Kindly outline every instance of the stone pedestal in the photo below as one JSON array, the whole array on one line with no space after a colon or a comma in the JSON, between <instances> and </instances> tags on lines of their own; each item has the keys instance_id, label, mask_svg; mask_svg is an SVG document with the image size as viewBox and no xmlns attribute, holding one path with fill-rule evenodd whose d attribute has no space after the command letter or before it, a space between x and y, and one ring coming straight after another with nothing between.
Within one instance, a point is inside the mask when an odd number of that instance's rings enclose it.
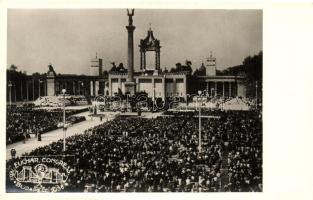
<instances>
[{"instance_id":1,"label":"stone pedestal","mask_svg":"<svg viewBox=\"0 0 313 200\"><path fill-rule=\"evenodd\" d=\"M56 74L54 70L52 65L50 63L48 66L49 69L46 75L47 77L47 81L46 88L47 86L46 95L48 96L52 96L56 95L55 89L57 88L55 86L56 82L55 80ZM34 93L34 79L33 82L33 99L35 99L34 96L35 96Z\"/></svg>"},{"instance_id":2,"label":"stone pedestal","mask_svg":"<svg viewBox=\"0 0 313 200\"><path fill-rule=\"evenodd\" d=\"M94 96L94 86L93 81L90 81L90 95L93 96Z\"/></svg>"},{"instance_id":3,"label":"stone pedestal","mask_svg":"<svg viewBox=\"0 0 313 200\"><path fill-rule=\"evenodd\" d=\"M55 81L54 77L47 77L47 96L54 96L55 94Z\"/></svg>"},{"instance_id":4,"label":"stone pedestal","mask_svg":"<svg viewBox=\"0 0 313 200\"><path fill-rule=\"evenodd\" d=\"M95 96L98 96L99 95L99 91L100 85L99 81L95 81Z\"/></svg>"}]
</instances>

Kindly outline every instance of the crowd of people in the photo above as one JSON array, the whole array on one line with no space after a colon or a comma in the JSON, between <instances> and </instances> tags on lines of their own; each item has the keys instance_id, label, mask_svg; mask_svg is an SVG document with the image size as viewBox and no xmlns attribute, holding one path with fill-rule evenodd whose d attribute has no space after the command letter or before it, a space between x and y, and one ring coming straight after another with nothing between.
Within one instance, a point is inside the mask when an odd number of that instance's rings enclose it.
<instances>
[{"instance_id":1,"label":"crowd of people","mask_svg":"<svg viewBox=\"0 0 313 200\"><path fill-rule=\"evenodd\" d=\"M198 133L198 118L189 114L184 116L168 117L158 117L153 119L137 118L126 118L120 117L90 129L86 130L84 134L71 136L67 140L67 150L62 153L62 141L55 142L47 146L38 148L26 155L30 156L57 155L63 154L74 155L71 159L65 160L73 169L67 181L64 191L77 192L199 192L234 191L262 191L262 122L259 113L248 111L220 111L218 118L202 118L202 143L200 152ZM12 167L12 163L20 158L16 158L7 162L7 171ZM221 179L226 177L227 183L223 186ZM227 166L222 165L222 159L227 159Z\"/></svg>"},{"instance_id":2,"label":"crowd of people","mask_svg":"<svg viewBox=\"0 0 313 200\"><path fill-rule=\"evenodd\" d=\"M33 102L35 106L42 107L61 107L65 104L66 106L73 105L88 105L88 101L85 96L79 95L66 95L64 96L60 94L61 95L55 96L44 96L40 97Z\"/></svg>"},{"instance_id":3,"label":"crowd of people","mask_svg":"<svg viewBox=\"0 0 313 200\"><path fill-rule=\"evenodd\" d=\"M251 98L235 97L214 97L212 98L203 96L202 98L194 97L193 102L189 102L187 106L185 103L178 103L178 106L174 107L174 106L171 108L180 109L185 109L189 108L190 109L194 109L194 108L198 109L199 107L204 108L228 110L249 110L256 109L256 107L260 108L262 107L262 103L261 99L256 102L256 100Z\"/></svg>"},{"instance_id":4,"label":"crowd of people","mask_svg":"<svg viewBox=\"0 0 313 200\"><path fill-rule=\"evenodd\" d=\"M230 119L226 125L226 130L232 130L232 132L227 135L227 139L230 143L228 155L228 164L229 184L227 187L232 191L262 191L262 128L262 124L260 121L260 115L252 115L247 112L247 120L243 120L238 114L233 114Z\"/></svg>"},{"instance_id":5,"label":"crowd of people","mask_svg":"<svg viewBox=\"0 0 313 200\"><path fill-rule=\"evenodd\" d=\"M9 144L19 141L24 140L27 138L31 137L31 134L38 135L58 128L58 124L62 119L62 110L58 109L56 110L52 110L34 109L34 107L29 105L23 106L7 106L6 131L6 143ZM77 111L68 110L66 111L67 121L73 123L77 123L86 119L81 116L71 116L77 113Z\"/></svg>"}]
</instances>

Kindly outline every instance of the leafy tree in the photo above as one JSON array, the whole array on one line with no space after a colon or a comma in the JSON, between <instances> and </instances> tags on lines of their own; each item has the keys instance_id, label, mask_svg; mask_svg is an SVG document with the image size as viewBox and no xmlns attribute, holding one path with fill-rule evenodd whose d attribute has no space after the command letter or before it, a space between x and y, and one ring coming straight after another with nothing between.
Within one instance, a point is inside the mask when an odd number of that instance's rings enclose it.
<instances>
[{"instance_id":1,"label":"leafy tree","mask_svg":"<svg viewBox=\"0 0 313 200\"><path fill-rule=\"evenodd\" d=\"M262 91L263 73L263 55L262 50L259 54L252 56L254 57L249 56L244 59L243 64L244 70L246 74L247 78L246 80L247 90L247 96L254 97L255 97L256 93L256 83L258 87L258 95L261 99L262 95Z\"/></svg>"},{"instance_id":2,"label":"leafy tree","mask_svg":"<svg viewBox=\"0 0 313 200\"><path fill-rule=\"evenodd\" d=\"M185 65L183 65L179 62L175 64L176 68L171 68L170 71L171 73L180 72L189 72L187 73L192 74L192 69L191 65L192 65L191 61L186 60Z\"/></svg>"},{"instance_id":3,"label":"leafy tree","mask_svg":"<svg viewBox=\"0 0 313 200\"><path fill-rule=\"evenodd\" d=\"M196 69L193 75L196 76L205 76L206 74L206 69L203 63L202 64L199 69Z\"/></svg>"},{"instance_id":4,"label":"leafy tree","mask_svg":"<svg viewBox=\"0 0 313 200\"><path fill-rule=\"evenodd\" d=\"M18 67L13 64L12 64L9 69L9 70L14 71L16 71Z\"/></svg>"},{"instance_id":5,"label":"leafy tree","mask_svg":"<svg viewBox=\"0 0 313 200\"><path fill-rule=\"evenodd\" d=\"M262 86L263 76L262 72L263 68L263 54L261 50L257 55L249 56L245 57L243 61L242 65L234 66L221 71L217 71L217 75L228 75L237 76L244 75L246 76L246 80L247 96L250 97L254 98L256 95L256 84L258 84L258 97L262 98Z\"/></svg>"}]
</instances>

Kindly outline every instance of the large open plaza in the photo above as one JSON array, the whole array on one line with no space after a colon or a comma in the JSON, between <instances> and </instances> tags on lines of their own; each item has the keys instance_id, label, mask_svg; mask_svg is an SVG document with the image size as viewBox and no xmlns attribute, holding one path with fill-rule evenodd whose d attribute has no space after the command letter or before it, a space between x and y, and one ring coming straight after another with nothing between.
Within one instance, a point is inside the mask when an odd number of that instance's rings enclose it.
<instances>
[{"instance_id":1,"label":"large open plaza","mask_svg":"<svg viewBox=\"0 0 313 200\"><path fill-rule=\"evenodd\" d=\"M71 15L69 25L75 25L72 19L81 15L87 18L95 14L106 16L103 20L112 27L104 32L104 36L97 35L100 40L104 39L108 44L114 41L114 45L105 46L106 51L94 55L87 60L81 47L88 48L87 44L80 46L73 52L80 51L81 55L74 58L68 55L68 61L77 61L90 63L79 68L80 63L65 66L56 60L64 58L62 47L55 44L56 52L49 54L51 60L37 72L37 67L25 68L36 71L32 74L24 72L23 65L16 66L12 64L7 70L6 143L6 192L13 192L263 192L263 149L262 46L262 12L258 10L239 11L201 11L198 17L200 25L192 23L191 17L197 15L191 11L167 11L157 10L151 11L154 15L144 10L109 10L73 12L59 11L43 13L34 11L11 11L12 18L25 14L29 17L38 15L53 21L57 15L66 25L67 15ZM214 19L231 29L244 32L230 37L225 32L213 30L211 24L217 23ZM184 33L179 39L163 28L172 26ZM243 42L244 34L257 27L257 31L251 33L250 41ZM24 59L31 63L41 60L47 54L41 51L43 55L32 59L28 57ZM58 34L45 33L42 37L47 37L59 42ZM233 26L225 16L233 17L238 26ZM94 17L91 24L97 30L95 25L97 20L102 21ZM84 36L83 32L77 39L77 46ZM186 39L202 37L202 42ZM74 35L78 33L70 29L63 29ZM243 46L241 51L237 51L239 42ZM225 41L229 42L229 47L225 48ZM232 53L227 53L227 48L232 49ZM85 36L95 40L96 36ZM221 41L216 45L212 41ZM17 55L14 61L20 61ZM197 51L198 47L206 50ZM122 48L126 55L120 53ZM243 16L250 20L242 20ZM203 19L211 19L210 23ZM227 29L221 25L221 29ZM126 60L125 64L120 60Z\"/></svg>"},{"instance_id":2,"label":"large open plaza","mask_svg":"<svg viewBox=\"0 0 313 200\"><path fill-rule=\"evenodd\" d=\"M160 113L143 112L141 116L125 112L103 112L103 120L98 116L92 116L87 112L78 115L86 116L86 120L67 128L66 135L66 150L63 149L63 130L59 129L42 134L40 141L34 134L30 134L30 138L22 141L7 145L7 170L12 171L13 163L26 158L44 156L48 158L58 156L72 168L64 190L70 192L184 192L250 191L262 191L262 120L260 111L253 111L211 110L202 108L201 127L199 127L199 113L194 110L172 110ZM7 188L8 192L22 192L12 186L8 178ZM13 157L12 149L17 150ZM65 156L74 156L69 159Z\"/></svg>"}]
</instances>

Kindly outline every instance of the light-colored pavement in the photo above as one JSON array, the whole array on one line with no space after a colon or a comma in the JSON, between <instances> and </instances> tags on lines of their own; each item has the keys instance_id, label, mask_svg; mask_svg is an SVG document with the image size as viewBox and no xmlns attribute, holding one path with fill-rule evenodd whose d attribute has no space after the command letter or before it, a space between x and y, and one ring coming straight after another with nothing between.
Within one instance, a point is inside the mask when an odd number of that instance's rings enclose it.
<instances>
[{"instance_id":1,"label":"light-colored pavement","mask_svg":"<svg viewBox=\"0 0 313 200\"><path fill-rule=\"evenodd\" d=\"M142 112L142 114L141 114L143 118L155 118L163 114L161 113L163 112L154 112L156 113L148 112Z\"/></svg>"},{"instance_id":2,"label":"light-colored pavement","mask_svg":"<svg viewBox=\"0 0 313 200\"><path fill-rule=\"evenodd\" d=\"M18 142L6 146L6 159L10 159L11 155L10 151L13 147L16 151L16 156L20 156L25 153L30 152L34 149L43 146L47 145L60 139L63 139L63 129L60 128L46 133L42 134L42 141L37 141L37 138L34 137L34 135L31 135L31 138L27 140L25 144L24 145L23 141ZM114 119L117 113L111 112L106 112L102 122L100 121L99 117L92 117L88 116L90 112L86 112L78 114L86 117L86 121L85 121L75 124L67 129L66 133L66 137L70 137L70 136L78 134L82 134L85 130L93 127L103 123L110 120Z\"/></svg>"}]
</instances>

